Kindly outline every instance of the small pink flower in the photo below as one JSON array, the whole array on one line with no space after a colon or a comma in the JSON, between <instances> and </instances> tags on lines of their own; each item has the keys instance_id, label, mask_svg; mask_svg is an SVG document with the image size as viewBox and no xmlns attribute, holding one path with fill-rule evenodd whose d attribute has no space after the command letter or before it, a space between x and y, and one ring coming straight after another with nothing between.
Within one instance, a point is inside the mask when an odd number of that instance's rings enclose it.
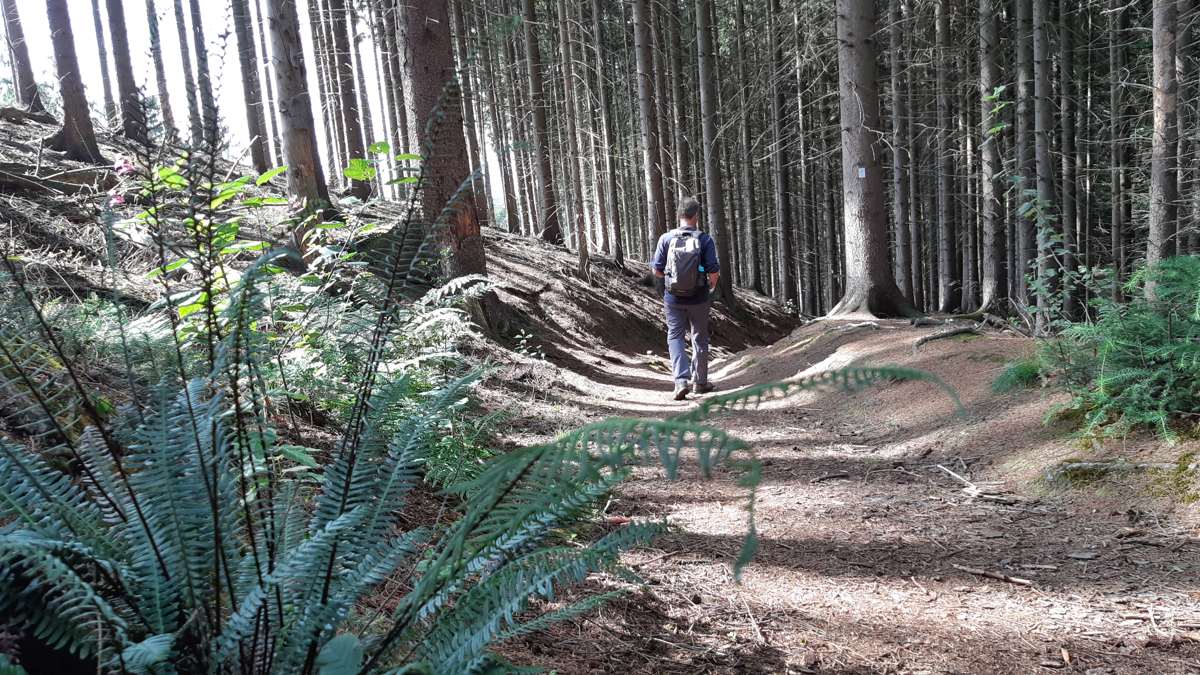
<instances>
[{"instance_id":1,"label":"small pink flower","mask_svg":"<svg viewBox=\"0 0 1200 675\"><path fill-rule=\"evenodd\" d=\"M113 166L113 168L119 176L126 176L134 173L135 167L132 161L127 157L122 156L117 159Z\"/></svg>"},{"instance_id":2,"label":"small pink flower","mask_svg":"<svg viewBox=\"0 0 1200 675\"><path fill-rule=\"evenodd\" d=\"M122 193L109 192L109 206L117 206L125 204L125 197Z\"/></svg>"}]
</instances>

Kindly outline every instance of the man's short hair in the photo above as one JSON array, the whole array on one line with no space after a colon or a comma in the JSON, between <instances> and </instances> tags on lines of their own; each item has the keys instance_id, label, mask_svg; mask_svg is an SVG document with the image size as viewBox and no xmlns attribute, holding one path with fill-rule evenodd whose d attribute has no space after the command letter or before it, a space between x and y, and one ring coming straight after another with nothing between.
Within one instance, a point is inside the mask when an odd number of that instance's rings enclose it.
<instances>
[{"instance_id":1,"label":"man's short hair","mask_svg":"<svg viewBox=\"0 0 1200 675\"><path fill-rule=\"evenodd\" d=\"M692 196L683 200L679 207L678 216L684 219L691 220L697 218L700 214L702 208L700 202Z\"/></svg>"}]
</instances>

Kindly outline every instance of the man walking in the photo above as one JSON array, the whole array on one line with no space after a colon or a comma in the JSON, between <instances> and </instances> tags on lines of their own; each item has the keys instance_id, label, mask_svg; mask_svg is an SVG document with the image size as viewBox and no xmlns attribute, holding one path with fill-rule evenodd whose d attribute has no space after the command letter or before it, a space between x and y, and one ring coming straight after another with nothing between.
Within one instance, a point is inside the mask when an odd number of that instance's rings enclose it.
<instances>
[{"instance_id":1,"label":"man walking","mask_svg":"<svg viewBox=\"0 0 1200 675\"><path fill-rule=\"evenodd\" d=\"M695 392L702 394L714 390L708 380L709 322L710 290L717 286L720 268L714 240L698 228L701 205L695 198L688 198L680 205L679 226L660 237L652 264L656 276L664 280L664 299L668 332L667 336L674 380L674 400L684 400L691 391L691 382L694 376ZM686 339L690 332L692 340L692 360L688 360Z\"/></svg>"}]
</instances>

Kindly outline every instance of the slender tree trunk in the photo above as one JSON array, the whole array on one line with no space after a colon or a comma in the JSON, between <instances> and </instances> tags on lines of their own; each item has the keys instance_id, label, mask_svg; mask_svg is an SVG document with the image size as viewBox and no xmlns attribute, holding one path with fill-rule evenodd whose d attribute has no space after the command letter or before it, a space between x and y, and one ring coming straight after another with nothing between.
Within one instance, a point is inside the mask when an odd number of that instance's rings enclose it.
<instances>
[{"instance_id":1,"label":"slender tree trunk","mask_svg":"<svg viewBox=\"0 0 1200 675\"><path fill-rule=\"evenodd\" d=\"M793 241L793 228L788 187L788 166L787 139L784 132L785 96L782 73L786 62L780 34L781 30L779 19L782 15L778 0L769 0L769 51L772 64L770 82L770 106L772 137L772 171L774 183L775 211L775 227L777 232L779 259L776 270L779 281L777 288L778 297L784 303L799 309L797 287L795 276Z\"/></svg>"},{"instance_id":2,"label":"slender tree trunk","mask_svg":"<svg viewBox=\"0 0 1200 675\"><path fill-rule=\"evenodd\" d=\"M190 131L192 143L199 143L203 134L203 124L199 106L196 84L194 79L185 17L182 0L174 0L173 7L181 62L184 80L185 98L188 106Z\"/></svg>"},{"instance_id":3,"label":"slender tree trunk","mask_svg":"<svg viewBox=\"0 0 1200 675\"><path fill-rule=\"evenodd\" d=\"M909 169L908 174L908 213L910 262L911 298L916 310L924 310L926 306L924 284L924 249L923 226L918 216L920 205L918 190L919 184L917 171L920 165L920 146L916 125L917 117L917 106L913 91L914 75L904 80L906 104L905 108L908 114L907 129ZM912 9L907 0L901 0L901 10L903 18L910 28L906 33L906 52L910 54L914 53L913 46L915 27ZM918 68L916 64L911 64L909 68Z\"/></svg>"},{"instance_id":4,"label":"slender tree trunk","mask_svg":"<svg viewBox=\"0 0 1200 675\"><path fill-rule=\"evenodd\" d=\"M1150 212L1146 259L1147 266L1153 266L1170 256L1176 219L1176 201L1178 197L1177 170L1175 151L1178 141L1177 111L1178 107L1176 65L1177 6L1175 0L1153 0L1153 119L1154 129L1151 154L1150 195ZM1154 298L1154 289L1148 285L1147 295Z\"/></svg>"},{"instance_id":5,"label":"slender tree trunk","mask_svg":"<svg viewBox=\"0 0 1200 675\"><path fill-rule=\"evenodd\" d=\"M684 7L678 7L676 12L672 12L663 20L670 25L670 73L672 109L672 125L674 132L674 155L676 163L677 178L687 191L697 184L697 177L690 171L691 163L689 159L692 153L686 129L686 100L684 92L687 79L683 65L683 51L682 40ZM741 35L736 38L741 41Z\"/></svg>"},{"instance_id":6,"label":"slender tree trunk","mask_svg":"<svg viewBox=\"0 0 1200 675\"><path fill-rule=\"evenodd\" d=\"M366 150L363 138L363 111L360 107L359 91L351 55L351 45L348 29L348 21L349 17L345 0L327 0L332 42L335 55L337 85L341 93L340 98L336 103L342 122L342 126L345 137L346 161L365 158ZM360 199L367 199L371 193L371 184L370 180L351 179L350 183L351 193Z\"/></svg>"},{"instance_id":7,"label":"slender tree trunk","mask_svg":"<svg viewBox=\"0 0 1200 675\"><path fill-rule=\"evenodd\" d=\"M735 9L735 74L738 95L737 99L738 111L737 119L738 129L738 161L740 179L745 194L741 202L742 210L740 214L741 225L748 233L749 252L750 286L756 292L761 294L765 292L762 269L762 260L758 245L759 235L752 227L756 205L751 153L750 114L744 39L746 28L744 0L736 0Z\"/></svg>"},{"instance_id":8,"label":"slender tree trunk","mask_svg":"<svg viewBox=\"0 0 1200 675\"><path fill-rule=\"evenodd\" d=\"M118 111L112 91L109 67L109 57L100 5L100 0L92 0L92 10L94 27L100 63L101 80L103 91L106 122L110 123L118 118Z\"/></svg>"},{"instance_id":9,"label":"slender tree trunk","mask_svg":"<svg viewBox=\"0 0 1200 675\"><path fill-rule=\"evenodd\" d=\"M951 164L950 131L950 99L952 95L948 77L952 69L950 57L949 17L947 11L947 0L935 0L935 23L937 59L937 121L938 127L936 163L937 167L938 233L938 309L943 312L955 312L961 304L961 288L955 264L959 250L956 223L952 216L953 180Z\"/></svg>"},{"instance_id":10,"label":"slender tree trunk","mask_svg":"<svg viewBox=\"0 0 1200 675\"><path fill-rule=\"evenodd\" d=\"M1018 211L1014 216L1014 224L1018 246L1015 274L1018 282L1019 298L1022 302L1029 302L1029 290L1028 277L1034 254L1034 223L1031 216L1024 207L1029 201L1030 178L1035 176L1032 146L1033 124L1033 52L1031 0L1015 0L1017 29L1016 44L1017 90L1016 117L1016 135L1017 173L1016 177L1017 195L1015 202Z\"/></svg>"},{"instance_id":11,"label":"slender tree trunk","mask_svg":"<svg viewBox=\"0 0 1200 675\"><path fill-rule=\"evenodd\" d=\"M1124 68L1123 32L1124 24L1124 0L1110 0L1109 17L1109 58L1110 76L1109 80L1110 106L1110 189L1111 193L1110 212L1110 247L1114 271L1111 293L1113 301L1120 299L1122 283L1124 276L1124 201L1123 186L1124 135L1119 112L1123 109L1121 77L1117 76Z\"/></svg>"},{"instance_id":12,"label":"slender tree trunk","mask_svg":"<svg viewBox=\"0 0 1200 675\"><path fill-rule=\"evenodd\" d=\"M14 79L14 88L18 105L32 113L42 113L46 111L35 80L22 26L15 0L2 0L0 4L5 24L8 50L13 67Z\"/></svg>"},{"instance_id":13,"label":"slender tree trunk","mask_svg":"<svg viewBox=\"0 0 1200 675\"><path fill-rule=\"evenodd\" d=\"M151 55L154 68L159 107L162 115L164 136L167 141L173 141L177 136L177 131L170 99L161 45L159 22L154 0L146 0L146 13Z\"/></svg>"},{"instance_id":14,"label":"slender tree trunk","mask_svg":"<svg viewBox=\"0 0 1200 675\"><path fill-rule=\"evenodd\" d=\"M238 53L248 133L250 138L250 150L251 162L257 172L266 172L269 168L265 122L250 14L247 0L231 0L233 24L238 45Z\"/></svg>"},{"instance_id":15,"label":"slender tree trunk","mask_svg":"<svg viewBox=\"0 0 1200 675\"><path fill-rule=\"evenodd\" d=\"M459 101L453 99L438 112L437 107L449 83L453 83L455 73L447 3L443 0L408 0L402 15L407 74L414 114L419 128L436 128L439 132L436 138L426 140L432 156L427 157L427 182L423 188L421 199L425 213L431 217L440 213L439 223L447 228L443 241L450 252L448 274L453 277L486 273L485 252L476 202L468 195L456 198L461 185L471 174L467 154Z\"/></svg>"},{"instance_id":16,"label":"slender tree trunk","mask_svg":"<svg viewBox=\"0 0 1200 675\"><path fill-rule=\"evenodd\" d=\"M218 111L212 87L205 35L201 15L200 0L190 0L190 10L192 26L193 47L196 59L197 73L197 83L199 94L201 111L206 139L211 143L216 142L219 125Z\"/></svg>"},{"instance_id":17,"label":"slender tree trunk","mask_svg":"<svg viewBox=\"0 0 1200 675\"><path fill-rule=\"evenodd\" d=\"M262 68L262 80L264 87L264 116L268 126L271 142L271 154L270 161L272 165L277 166L282 165L282 147L279 130L277 101L274 92L274 87L269 46L264 29L266 22L261 0L255 0L257 40L260 49L259 56Z\"/></svg>"},{"instance_id":18,"label":"slender tree trunk","mask_svg":"<svg viewBox=\"0 0 1200 675\"><path fill-rule=\"evenodd\" d=\"M660 153L658 127L654 91L649 16L647 0L633 0L633 21L637 67L638 99L647 213L647 232L646 241L649 246L667 231L666 222L667 216L664 212L664 192L663 179L659 162ZM525 1L532 4L532 0Z\"/></svg>"},{"instance_id":19,"label":"slender tree trunk","mask_svg":"<svg viewBox=\"0 0 1200 675\"><path fill-rule=\"evenodd\" d=\"M713 30L704 7L706 0L696 0L696 31L702 124L707 214L710 233L716 236L719 261L727 267L720 276L716 297L731 308L737 307L732 284L733 272L731 263L729 235L724 220L725 211L723 178L721 169L719 138L717 133L718 121L717 81L715 63Z\"/></svg>"},{"instance_id":20,"label":"slender tree trunk","mask_svg":"<svg viewBox=\"0 0 1200 675\"><path fill-rule=\"evenodd\" d=\"M48 22L63 108L63 128L45 141L47 147L64 152L69 159L100 164L105 161L98 148L76 54L72 29L66 0L46 0Z\"/></svg>"},{"instance_id":21,"label":"slender tree trunk","mask_svg":"<svg viewBox=\"0 0 1200 675\"><path fill-rule=\"evenodd\" d=\"M881 161L883 150L877 131L880 127L878 80L875 49L876 20L873 0L836 0L839 77L843 191L845 223L846 291L830 315L843 315L863 313L874 315L910 314L913 310L898 289L892 276L887 248L887 225Z\"/></svg>"},{"instance_id":22,"label":"slender tree trunk","mask_svg":"<svg viewBox=\"0 0 1200 675\"><path fill-rule=\"evenodd\" d=\"M677 209L677 198L683 190L695 190L694 185L682 186L678 179L679 159L672 156L671 108L669 90L666 84L666 77L668 66L666 62L664 28L665 20L652 2L651 7L652 45L652 69L654 76L654 89L655 115L658 123L659 153L659 165L664 187L663 194L663 210L668 219L673 219Z\"/></svg>"},{"instance_id":23,"label":"slender tree trunk","mask_svg":"<svg viewBox=\"0 0 1200 675\"><path fill-rule=\"evenodd\" d=\"M612 233L613 253L618 265L624 265L624 250L621 224L622 220L617 204L618 191L616 169L613 165L613 133L610 101L608 87L604 76L605 70L604 63L603 20L604 12L601 0L592 0L593 47L597 80L598 111L600 118L603 170L605 184L605 202L602 208L606 211Z\"/></svg>"},{"instance_id":24,"label":"slender tree trunk","mask_svg":"<svg viewBox=\"0 0 1200 675\"><path fill-rule=\"evenodd\" d=\"M288 167L287 175L289 199L294 212L309 213L325 208L329 201L324 173L320 161L309 93L296 4L293 0L267 0L267 13L272 41L273 67L280 103L281 132L285 162ZM295 244L298 250L303 251L302 232L298 232Z\"/></svg>"},{"instance_id":25,"label":"slender tree trunk","mask_svg":"<svg viewBox=\"0 0 1200 675\"><path fill-rule=\"evenodd\" d=\"M1037 215L1038 274L1037 303L1040 310L1037 314L1038 329L1046 329L1057 272L1053 247L1059 223L1056 208L1057 203L1051 150L1052 136L1054 127L1049 32L1048 0L1034 0L1033 11L1034 32L1035 108L1035 143L1038 207L1035 211Z\"/></svg>"},{"instance_id":26,"label":"slender tree trunk","mask_svg":"<svg viewBox=\"0 0 1200 675\"><path fill-rule=\"evenodd\" d=\"M535 0L523 0L526 52L526 63L530 105L533 110L534 167L536 171L539 206L538 211L539 219L538 232L543 240L556 244L562 244L565 239L559 223L548 146L549 134L547 128L541 61L536 28L538 22L535 10Z\"/></svg>"},{"instance_id":27,"label":"slender tree trunk","mask_svg":"<svg viewBox=\"0 0 1200 675\"><path fill-rule=\"evenodd\" d=\"M133 72L122 0L106 0L118 90L122 134L127 138L139 143L148 143L148 126L141 99Z\"/></svg>"},{"instance_id":28,"label":"slender tree trunk","mask_svg":"<svg viewBox=\"0 0 1200 675\"><path fill-rule=\"evenodd\" d=\"M1062 255L1062 283L1074 284L1070 276L1075 270L1075 256L1077 248L1078 219L1076 210L1077 186L1076 163L1077 159L1075 119L1075 96L1074 37L1075 23L1078 19L1073 0L1059 0L1060 17L1059 26L1061 52L1059 66L1060 79L1059 92L1060 96L1059 115L1061 130L1060 151L1061 155ZM1072 285L1063 288L1063 316L1072 320L1076 315L1076 289Z\"/></svg>"},{"instance_id":29,"label":"slender tree trunk","mask_svg":"<svg viewBox=\"0 0 1200 675\"><path fill-rule=\"evenodd\" d=\"M893 160L893 229L896 246L895 251L896 276L900 292L907 297L912 298L911 258L908 233L908 174L909 148L904 93L902 82L903 78L900 0L889 0L889 56L892 104Z\"/></svg>"},{"instance_id":30,"label":"slender tree trunk","mask_svg":"<svg viewBox=\"0 0 1200 675\"><path fill-rule=\"evenodd\" d=\"M567 0L558 0L558 20L560 53L563 67L563 80L564 106L566 114L566 141L568 189L572 203L572 217L578 255L578 272L581 277L587 274L589 263L589 246L585 224L582 194L583 190L582 181L581 155L577 134L578 119L574 93L576 89L573 45L568 25Z\"/></svg>"},{"instance_id":31,"label":"slender tree trunk","mask_svg":"<svg viewBox=\"0 0 1200 675\"><path fill-rule=\"evenodd\" d=\"M992 310L1007 293L1003 225L997 187L1002 170L1002 164L998 145L1000 141L999 120L996 110L1000 102L1000 75L996 60L999 43L998 22L992 0L979 0L979 55L980 61L981 139L980 146L982 157L980 185L981 191L980 197L982 246L981 259L982 268L981 309Z\"/></svg>"}]
</instances>

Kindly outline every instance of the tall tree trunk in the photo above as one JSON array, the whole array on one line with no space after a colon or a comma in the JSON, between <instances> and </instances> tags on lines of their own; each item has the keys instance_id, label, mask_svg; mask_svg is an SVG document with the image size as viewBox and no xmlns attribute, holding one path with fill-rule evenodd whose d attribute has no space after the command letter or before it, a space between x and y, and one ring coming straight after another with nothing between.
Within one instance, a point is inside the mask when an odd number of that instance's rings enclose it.
<instances>
[{"instance_id":1,"label":"tall tree trunk","mask_svg":"<svg viewBox=\"0 0 1200 675\"><path fill-rule=\"evenodd\" d=\"M122 134L127 138L139 143L148 143L148 129L146 117L133 72L124 13L123 0L106 0L118 90Z\"/></svg>"},{"instance_id":2,"label":"tall tree trunk","mask_svg":"<svg viewBox=\"0 0 1200 675\"><path fill-rule=\"evenodd\" d=\"M691 185L681 185L678 178L679 160L672 157L672 139L674 135L671 130L670 97L666 81L667 68L665 48L666 41L664 29L666 21L652 2L651 9L652 43L652 67L654 75L654 97L659 133L659 165L662 175L664 190L663 210L668 219L673 219L677 209L677 196L681 195L682 190L695 191L695 187Z\"/></svg>"},{"instance_id":3,"label":"tall tree trunk","mask_svg":"<svg viewBox=\"0 0 1200 675\"><path fill-rule=\"evenodd\" d=\"M673 154L676 164L677 178L686 190L697 184L697 178L690 170L691 145L688 138L686 128L686 100L684 92L687 79L683 65L683 51L682 40L684 11L682 5L674 12L669 12L663 23L669 24L670 42L670 73L672 109L672 125L674 132L674 143Z\"/></svg>"},{"instance_id":4,"label":"tall tree trunk","mask_svg":"<svg viewBox=\"0 0 1200 675\"><path fill-rule=\"evenodd\" d=\"M1037 324L1040 330L1046 328L1058 270L1053 248L1057 233L1058 220L1054 170L1051 153L1052 134L1054 127L1051 73L1053 65L1050 58L1048 0L1034 0L1033 11L1034 33L1035 145L1038 207L1035 211L1037 215L1038 276L1037 303L1040 310L1037 314Z\"/></svg>"},{"instance_id":5,"label":"tall tree trunk","mask_svg":"<svg viewBox=\"0 0 1200 675\"><path fill-rule=\"evenodd\" d=\"M895 245L895 258L896 276L900 293L912 299L911 256L909 247L908 220L908 175L909 149L903 80L900 0L889 0L889 57L892 105L893 161L893 228Z\"/></svg>"},{"instance_id":6,"label":"tall tree trunk","mask_svg":"<svg viewBox=\"0 0 1200 675\"><path fill-rule=\"evenodd\" d=\"M1177 171L1175 152L1178 143L1176 54L1177 6L1175 0L1155 0L1153 4L1153 134L1151 155L1149 232L1147 241L1146 264L1151 267L1170 255L1176 219L1176 200L1178 196ZM1153 298L1154 290L1148 285L1148 295Z\"/></svg>"},{"instance_id":7,"label":"tall tree trunk","mask_svg":"<svg viewBox=\"0 0 1200 675\"><path fill-rule=\"evenodd\" d=\"M782 27L778 20L782 15L778 0L769 0L769 50L771 62L770 91L770 123L772 131L772 170L774 185L775 211L774 226L777 231L779 259L777 265L779 284L777 288L778 297L784 303L796 307L798 299L794 260L793 239L793 228L788 187L788 164L787 141L784 130L785 95L782 74L786 62L780 34Z\"/></svg>"},{"instance_id":8,"label":"tall tree trunk","mask_svg":"<svg viewBox=\"0 0 1200 675\"><path fill-rule=\"evenodd\" d=\"M262 68L264 99L264 115L268 128L271 141L270 163L276 167L282 164L282 148L279 130L277 101L274 92L274 86L269 47L264 30L266 22L262 6L262 0L255 0L257 41L260 50L259 57Z\"/></svg>"},{"instance_id":9,"label":"tall tree trunk","mask_svg":"<svg viewBox=\"0 0 1200 675\"><path fill-rule=\"evenodd\" d=\"M1032 139L1034 127L1033 78L1032 0L1015 0L1017 29L1016 46L1017 85L1015 131L1017 162L1016 177L1017 195L1014 201L1017 211L1014 217L1018 247L1016 259L1016 269L1011 272L1017 276L1018 295L1021 302L1029 302L1029 288L1028 279L1031 263L1034 257L1034 222L1024 205L1030 201L1028 192L1035 173L1032 146Z\"/></svg>"},{"instance_id":10,"label":"tall tree trunk","mask_svg":"<svg viewBox=\"0 0 1200 675\"><path fill-rule=\"evenodd\" d=\"M481 210L490 215L490 191L488 187L486 160L480 141L483 124L482 118L475 115L476 96L481 95L481 91L477 91L472 82L471 71L471 61L467 47L467 24L464 15L464 6L461 0L455 0L452 14L455 46L458 60L458 77L463 95L463 108L464 132L469 161L472 169L480 174L481 178L474 186L477 200ZM490 216L483 219L490 220Z\"/></svg>"},{"instance_id":11,"label":"tall tree trunk","mask_svg":"<svg viewBox=\"0 0 1200 675\"><path fill-rule=\"evenodd\" d=\"M445 91L454 91L455 73L447 3L443 0L408 0L402 15L407 75L414 112L419 129L438 129L438 136L428 140L427 179L421 194L422 208L430 219L440 213L439 224L446 228L443 241L450 253L448 274L453 277L486 273L485 253L476 203L469 195L456 197L462 184L471 174L467 156L461 108L454 97L438 112L437 107Z\"/></svg>"},{"instance_id":12,"label":"tall tree trunk","mask_svg":"<svg viewBox=\"0 0 1200 675\"><path fill-rule=\"evenodd\" d=\"M1073 0L1059 0L1060 59L1059 64L1060 83L1059 87L1060 101L1058 117L1061 121L1061 133L1060 150L1061 157L1062 253L1062 283L1071 285L1063 288L1063 313L1065 318L1072 319L1076 316L1076 289L1073 285L1072 276L1075 270L1075 256L1077 248L1078 216L1076 209L1077 187L1076 163L1077 159L1075 119L1075 83L1074 24L1078 19Z\"/></svg>"},{"instance_id":13,"label":"tall tree trunk","mask_svg":"<svg viewBox=\"0 0 1200 675\"><path fill-rule=\"evenodd\" d=\"M296 4L293 0L266 0L272 45L273 67L280 104L281 133L285 163L288 167L287 176L289 200L293 210L299 213L310 213L325 208L329 200L324 174L320 161L310 99ZM297 249L303 251L303 238L297 237Z\"/></svg>"},{"instance_id":14,"label":"tall tree trunk","mask_svg":"<svg viewBox=\"0 0 1200 675\"><path fill-rule=\"evenodd\" d=\"M200 0L190 0L190 7L193 47L196 59L197 75L197 83L199 94L201 114L203 120L205 141L212 144L216 144L219 123L217 106L213 91L207 51L207 47L200 6Z\"/></svg>"},{"instance_id":15,"label":"tall tree trunk","mask_svg":"<svg viewBox=\"0 0 1200 675\"><path fill-rule=\"evenodd\" d=\"M99 63L103 91L106 122L117 120L118 110L113 96L109 66L108 51L100 5L100 0L92 0L92 14L96 40L100 62Z\"/></svg>"},{"instance_id":16,"label":"tall tree trunk","mask_svg":"<svg viewBox=\"0 0 1200 675\"><path fill-rule=\"evenodd\" d=\"M183 6L183 0L174 0L173 6L179 49L184 81L185 98L188 106L191 143L199 143L203 134L203 123L200 111L196 85L193 73L186 22Z\"/></svg>"},{"instance_id":17,"label":"tall tree trunk","mask_svg":"<svg viewBox=\"0 0 1200 675\"><path fill-rule=\"evenodd\" d=\"M158 94L158 102L163 121L163 133L166 140L171 142L177 138L177 131L170 99L161 45L159 22L154 0L146 0L146 14L151 56L155 73L156 86Z\"/></svg>"},{"instance_id":18,"label":"tall tree trunk","mask_svg":"<svg viewBox=\"0 0 1200 675\"><path fill-rule=\"evenodd\" d=\"M66 0L46 0L47 14L63 109L63 126L61 130L46 140L45 144L52 149L62 151L71 159L99 164L104 162L96 140L74 44L74 39Z\"/></svg>"},{"instance_id":19,"label":"tall tree trunk","mask_svg":"<svg viewBox=\"0 0 1200 675\"><path fill-rule=\"evenodd\" d=\"M926 308L923 225L917 214L920 208L918 170L920 166L920 149L921 145L918 141L917 120L917 105L913 87L914 75L904 80L907 120L908 157L910 168L908 175L908 200L909 212L908 216L909 230L908 235L911 267L909 275L911 280L911 300L918 311ZM906 33L906 52L910 54L914 53L913 43L915 39L913 11L907 0L901 0L901 10L903 18L910 28ZM910 64L910 68L917 68L917 64Z\"/></svg>"},{"instance_id":20,"label":"tall tree trunk","mask_svg":"<svg viewBox=\"0 0 1200 675\"><path fill-rule=\"evenodd\" d=\"M351 52L351 45L348 29L348 16L346 0L326 0L332 30L331 34L335 56L337 84L342 96L336 103L340 116L345 137L346 160L364 159L367 154L363 137L363 116L360 107L360 99ZM371 192L371 181L352 178L350 182L351 193L360 199L367 199ZM449 35L449 26L445 28Z\"/></svg>"},{"instance_id":21,"label":"tall tree trunk","mask_svg":"<svg viewBox=\"0 0 1200 675\"><path fill-rule=\"evenodd\" d=\"M647 212L647 230L646 241L649 246L667 231L666 222L668 215L664 213L664 187L659 162L660 153L657 115L653 92L654 86L648 4L647 0L633 0L633 21L637 67L638 100ZM534 0L525 0L529 5Z\"/></svg>"},{"instance_id":22,"label":"tall tree trunk","mask_svg":"<svg viewBox=\"0 0 1200 675\"><path fill-rule=\"evenodd\" d=\"M12 63L14 76L14 88L18 105L32 113L44 113L45 109L35 80L22 26L15 0L3 0L0 3L6 30L7 45Z\"/></svg>"},{"instance_id":23,"label":"tall tree trunk","mask_svg":"<svg viewBox=\"0 0 1200 675\"><path fill-rule=\"evenodd\" d=\"M718 124L717 77L715 71L715 61L713 27L709 25L708 13L704 11L706 0L696 0L696 31L702 124L707 213L710 233L715 235L719 259L726 269L720 276L716 297L732 308L737 306L732 284L733 276L728 229L725 225L724 189L720 160L720 141L717 131Z\"/></svg>"},{"instance_id":24,"label":"tall tree trunk","mask_svg":"<svg viewBox=\"0 0 1200 675\"><path fill-rule=\"evenodd\" d=\"M589 246L584 216L581 156L577 133L578 119L574 92L576 88L574 65L574 53L569 23L567 0L558 0L558 20L560 51L563 69L564 97L564 106L566 114L566 143L568 184L572 207L571 217L573 221L578 257L578 272L581 277L587 273L589 262Z\"/></svg>"},{"instance_id":25,"label":"tall tree trunk","mask_svg":"<svg viewBox=\"0 0 1200 675\"><path fill-rule=\"evenodd\" d=\"M248 133L250 138L250 148L251 162L257 172L265 172L270 168L267 149L266 127L249 7L246 0L232 0L232 18L238 45L238 53Z\"/></svg>"},{"instance_id":26,"label":"tall tree trunk","mask_svg":"<svg viewBox=\"0 0 1200 675\"><path fill-rule=\"evenodd\" d=\"M1110 105L1110 190L1111 194L1110 213L1110 247L1114 272L1110 295L1114 301L1120 298L1125 269L1124 240L1124 195L1123 191L1125 142L1120 112L1123 108L1122 91L1122 78L1110 75L1109 81ZM1124 67L1123 29L1124 25L1124 0L1110 0L1109 17L1109 60L1110 74L1120 73Z\"/></svg>"},{"instance_id":27,"label":"tall tree trunk","mask_svg":"<svg viewBox=\"0 0 1200 675\"><path fill-rule=\"evenodd\" d=\"M863 313L874 315L896 315L912 313L912 309L897 287L891 273L888 252L887 224L880 157L884 154L877 131L880 127L879 99L875 41L876 27L874 0L836 0L836 17L838 49L844 216L845 220L844 251L846 260L845 293L830 315L843 315Z\"/></svg>"},{"instance_id":28,"label":"tall tree trunk","mask_svg":"<svg viewBox=\"0 0 1200 675\"><path fill-rule=\"evenodd\" d=\"M756 292L761 294L765 292L762 269L762 259L758 244L760 236L752 227L756 205L751 150L750 117L744 37L746 30L744 0L736 0L735 9L735 73L738 95L737 99L738 111L737 119L738 129L738 164L741 184L744 191L744 197L741 201L742 210L740 214L741 225L747 231L748 252L751 288Z\"/></svg>"},{"instance_id":29,"label":"tall tree trunk","mask_svg":"<svg viewBox=\"0 0 1200 675\"><path fill-rule=\"evenodd\" d=\"M618 188L616 170L613 164L613 133L608 86L605 77L603 35L603 6L601 0L591 0L592 8L593 47L597 80L598 111L600 118L602 165L605 185L603 191L605 199L602 209L606 211L612 233L613 253L618 265L624 265L624 249L621 230L621 219L617 203Z\"/></svg>"},{"instance_id":30,"label":"tall tree trunk","mask_svg":"<svg viewBox=\"0 0 1200 675\"><path fill-rule=\"evenodd\" d=\"M547 127L541 61L536 28L537 20L534 0L523 0L523 6L526 48L526 62L529 91L529 103L533 110L534 165L536 172L539 207L538 214L540 220L537 228L542 240L561 245L565 239L559 223L548 146L549 135Z\"/></svg>"},{"instance_id":31,"label":"tall tree trunk","mask_svg":"<svg viewBox=\"0 0 1200 675\"><path fill-rule=\"evenodd\" d=\"M950 99L952 95L948 77L953 68L949 53L950 48L949 19L947 11L947 0L936 0L935 5L937 108L937 155L936 159L938 215L937 221L938 243L938 309L943 312L955 312L961 304L961 288L955 264L959 251L956 223L952 215L953 191L952 161L950 144Z\"/></svg>"},{"instance_id":32,"label":"tall tree trunk","mask_svg":"<svg viewBox=\"0 0 1200 675\"><path fill-rule=\"evenodd\" d=\"M999 50L998 22L992 0L979 0L979 17L980 99L981 103L980 148L982 156L980 201L982 246L981 259L982 270L981 310L993 309L1007 293L1005 242L997 185L1002 169L999 147L1000 135L997 108L1000 102L1000 75L995 53Z\"/></svg>"}]
</instances>

